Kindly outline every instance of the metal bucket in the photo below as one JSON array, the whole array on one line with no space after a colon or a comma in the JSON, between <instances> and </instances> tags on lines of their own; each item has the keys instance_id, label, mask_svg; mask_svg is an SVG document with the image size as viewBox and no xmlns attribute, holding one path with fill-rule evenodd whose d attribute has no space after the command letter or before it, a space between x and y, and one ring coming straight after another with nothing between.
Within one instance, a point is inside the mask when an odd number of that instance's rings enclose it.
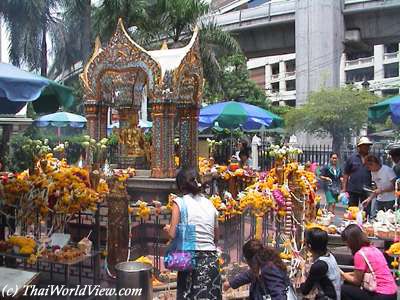
<instances>
[{"instance_id":1,"label":"metal bucket","mask_svg":"<svg viewBox=\"0 0 400 300\"><path fill-rule=\"evenodd\" d=\"M153 300L152 277L152 268L150 265L136 262L123 262L116 265L115 267L117 279L117 299L130 300Z\"/></svg>"}]
</instances>

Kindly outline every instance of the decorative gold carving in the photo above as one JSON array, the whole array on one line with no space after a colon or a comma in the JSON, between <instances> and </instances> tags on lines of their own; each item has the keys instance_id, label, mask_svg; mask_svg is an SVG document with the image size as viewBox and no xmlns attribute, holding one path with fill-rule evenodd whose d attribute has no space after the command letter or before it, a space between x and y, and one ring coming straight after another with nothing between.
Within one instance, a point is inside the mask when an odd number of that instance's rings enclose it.
<instances>
[{"instance_id":1,"label":"decorative gold carving","mask_svg":"<svg viewBox=\"0 0 400 300\"><path fill-rule=\"evenodd\" d=\"M105 129L99 127L103 125L105 118L104 107L112 107L122 111L129 110L132 115L124 113L120 114L120 128L118 133L121 146L120 151L121 157L146 157L151 162L152 176L161 178L175 176L173 142L175 126L176 109L186 109L191 111L188 118L180 118L180 133L184 135L182 146L188 148L180 153L187 153L187 165L196 166L197 158L197 127L198 110L200 106L203 88L203 73L199 45L199 35L197 27L190 42L184 49L187 51L180 64L176 69L166 71L163 76L160 63L148 52L133 41L126 31L120 18L116 30L105 49L101 48L100 39L96 40L95 48L80 77L84 90L85 109L88 117L88 129L92 137L104 136ZM137 113L140 108L144 88L146 88L148 99L153 111L153 139L150 145L145 143L142 130L137 127ZM168 44L164 41L161 50L168 52ZM144 151L150 147L152 151Z\"/></svg>"},{"instance_id":2,"label":"decorative gold carving","mask_svg":"<svg viewBox=\"0 0 400 300\"><path fill-rule=\"evenodd\" d=\"M169 49L168 46L167 42L164 40L162 45L160 49L161 50L168 50Z\"/></svg>"},{"instance_id":3,"label":"decorative gold carving","mask_svg":"<svg viewBox=\"0 0 400 300\"><path fill-rule=\"evenodd\" d=\"M103 75L108 72L132 72L136 72L139 68L147 74L148 78L149 95L155 93L161 81L161 68L159 63L154 60L147 51L135 43L130 37L124 28L122 20L119 18L117 28L108 45L103 51L94 52L91 59L85 67L81 79L85 87L84 96L85 99L93 99L100 100L102 91L99 85Z\"/></svg>"},{"instance_id":4,"label":"decorative gold carving","mask_svg":"<svg viewBox=\"0 0 400 300\"><path fill-rule=\"evenodd\" d=\"M92 55L89 59L87 64L85 65L83 73L80 74L79 77L83 85L83 87L93 93L93 92L91 89L88 78L88 71L89 67L97 55L100 53L101 49L101 42L99 36L97 36L95 40L94 50L93 51Z\"/></svg>"},{"instance_id":5,"label":"decorative gold carving","mask_svg":"<svg viewBox=\"0 0 400 300\"><path fill-rule=\"evenodd\" d=\"M174 79L173 79L177 96L178 97L177 102L181 105L189 104L190 105L195 104L200 105L201 101L203 85L203 72L200 53L198 28L196 27L190 43L189 42L190 50L186 54L182 61L177 69L175 69L173 75Z\"/></svg>"}]
</instances>

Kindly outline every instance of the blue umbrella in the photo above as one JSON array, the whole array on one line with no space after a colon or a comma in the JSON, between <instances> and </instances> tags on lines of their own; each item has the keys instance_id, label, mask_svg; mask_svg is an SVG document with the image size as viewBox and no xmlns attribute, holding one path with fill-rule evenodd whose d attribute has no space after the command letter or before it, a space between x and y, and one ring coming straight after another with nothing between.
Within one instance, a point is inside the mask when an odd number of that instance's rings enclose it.
<instances>
[{"instance_id":1,"label":"blue umbrella","mask_svg":"<svg viewBox=\"0 0 400 300\"><path fill-rule=\"evenodd\" d=\"M35 124L39 127L45 127L49 125L56 127L65 127L69 125L71 127L80 128L84 127L87 122L86 118L80 115L70 113L66 112L59 112L51 114L42 116L35 120Z\"/></svg>"},{"instance_id":2,"label":"blue umbrella","mask_svg":"<svg viewBox=\"0 0 400 300\"><path fill-rule=\"evenodd\" d=\"M240 102L232 101L228 101L206 106L206 107L200 110L199 125L200 130L207 128L213 127L217 121L219 127L232 129L239 128L246 130L257 130L263 127L280 127L283 123L283 119L276 115L268 111L256 106Z\"/></svg>"},{"instance_id":3,"label":"blue umbrella","mask_svg":"<svg viewBox=\"0 0 400 300\"><path fill-rule=\"evenodd\" d=\"M34 107L37 112L49 112L56 111L60 105L67 107L72 106L74 99L71 89L46 78L29 72L24 71L10 64L0 63L0 113L15 113L23 107L28 102L34 101Z\"/></svg>"}]
</instances>

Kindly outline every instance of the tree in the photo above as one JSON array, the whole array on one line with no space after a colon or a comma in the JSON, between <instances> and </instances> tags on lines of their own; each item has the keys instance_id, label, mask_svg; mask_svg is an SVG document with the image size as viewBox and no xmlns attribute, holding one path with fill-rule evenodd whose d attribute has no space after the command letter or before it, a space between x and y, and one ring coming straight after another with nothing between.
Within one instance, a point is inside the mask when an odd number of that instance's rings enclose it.
<instances>
[{"instance_id":1,"label":"tree","mask_svg":"<svg viewBox=\"0 0 400 300\"><path fill-rule=\"evenodd\" d=\"M51 30L52 34L52 52L54 56L54 60L48 74L50 78L57 78L57 76L72 68L77 62L86 62L91 52L91 9L91 0L59 0L62 12L60 21L52 24Z\"/></svg>"},{"instance_id":2,"label":"tree","mask_svg":"<svg viewBox=\"0 0 400 300\"><path fill-rule=\"evenodd\" d=\"M108 40L115 29L118 17L122 17L127 28L134 28L135 30L128 30L137 42L149 49L159 49L164 40L168 41L170 49L180 47L187 43L196 25L198 25L200 19L208 12L208 4L203 0L156 0L152 1L130 0L105 0L101 6L95 10L94 16L94 20L102 41ZM204 75L209 85L215 90L220 90L220 71L218 58L228 53L242 53L238 43L231 34L223 31L214 24L210 23L200 23L200 44Z\"/></svg>"},{"instance_id":3,"label":"tree","mask_svg":"<svg viewBox=\"0 0 400 300\"><path fill-rule=\"evenodd\" d=\"M146 14L147 1L143 0L103 0L102 4L98 7L94 9L93 14L93 18L95 34L100 36L102 41L108 41L114 32L116 28L117 24L119 18L122 18L127 28L128 28L142 24Z\"/></svg>"},{"instance_id":4,"label":"tree","mask_svg":"<svg viewBox=\"0 0 400 300\"><path fill-rule=\"evenodd\" d=\"M37 0L33 1L19 0L2 0L2 4L0 7L0 15L3 17L10 34L10 39L9 54L12 64L19 66L25 62L31 70L40 70L41 75L46 76L47 72L48 62L47 58L48 50L46 38L49 28L56 21L50 12L57 8L57 0Z\"/></svg>"},{"instance_id":5,"label":"tree","mask_svg":"<svg viewBox=\"0 0 400 300\"><path fill-rule=\"evenodd\" d=\"M334 152L338 152L343 144L344 140L352 135L357 134L361 128L367 124L367 110L369 106L376 102L377 97L366 90L360 90L356 89L352 86L348 86L343 88L322 89L319 91L311 93L306 104L287 113L286 120L288 128L293 132L302 130L308 133L322 136L329 134L332 138L332 148Z\"/></svg>"},{"instance_id":6,"label":"tree","mask_svg":"<svg viewBox=\"0 0 400 300\"><path fill-rule=\"evenodd\" d=\"M216 91L210 87L209 83L207 82L204 96L205 102L214 103L223 99L228 100L243 98L245 102L268 109L270 108L270 102L268 101L264 92L254 81L250 79L248 70L247 69L245 57L241 54L237 54L235 55L225 56L220 60L221 72L221 91Z\"/></svg>"}]
</instances>

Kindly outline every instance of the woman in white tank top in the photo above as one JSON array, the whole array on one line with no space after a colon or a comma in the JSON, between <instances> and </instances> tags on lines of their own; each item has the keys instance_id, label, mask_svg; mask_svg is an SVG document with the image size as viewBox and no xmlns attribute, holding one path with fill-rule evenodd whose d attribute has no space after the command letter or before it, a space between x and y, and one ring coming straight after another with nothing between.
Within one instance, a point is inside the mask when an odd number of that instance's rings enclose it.
<instances>
[{"instance_id":1,"label":"woman in white tank top","mask_svg":"<svg viewBox=\"0 0 400 300\"><path fill-rule=\"evenodd\" d=\"M186 271L178 272L177 287L177 294L176 299L202 299L217 300L222 299L221 288L221 277L219 272L218 259L216 248L216 242L218 238L218 213L212 203L199 192L201 186L198 182L198 173L192 169L183 169L178 172L176 179L178 189L183 196L177 197L173 203L171 221L164 229L168 232L170 238L174 238L176 233L176 227L179 222L183 204L187 211L187 216L188 224L195 226L194 251L196 265L194 271Z\"/></svg>"}]
</instances>

